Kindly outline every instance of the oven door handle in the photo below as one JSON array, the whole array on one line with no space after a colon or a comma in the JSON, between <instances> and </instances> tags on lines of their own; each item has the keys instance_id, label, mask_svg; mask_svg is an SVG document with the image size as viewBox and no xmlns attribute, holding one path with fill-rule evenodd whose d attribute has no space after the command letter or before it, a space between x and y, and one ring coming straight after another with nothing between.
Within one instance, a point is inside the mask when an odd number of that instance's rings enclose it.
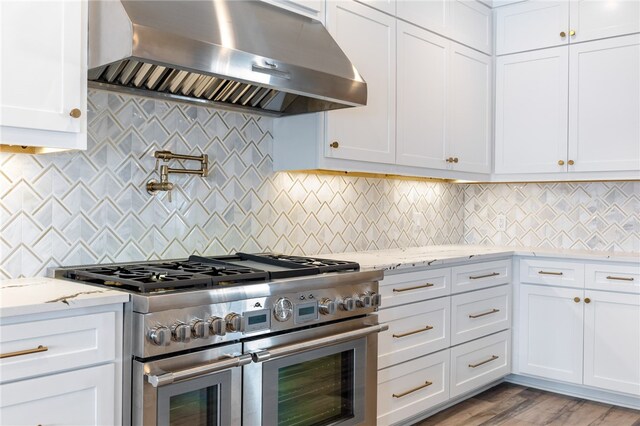
<instances>
[{"instance_id":1,"label":"oven door handle","mask_svg":"<svg viewBox=\"0 0 640 426\"><path fill-rule=\"evenodd\" d=\"M382 325L370 326L363 329L360 329L316 339L279 347L275 347L268 350L259 350L252 353L253 362L258 363L306 351L313 350L360 338L375 333L379 333L388 330L389 326L383 323Z\"/></svg>"},{"instance_id":2,"label":"oven door handle","mask_svg":"<svg viewBox=\"0 0 640 426\"><path fill-rule=\"evenodd\" d=\"M147 381L154 387L158 387L184 380L217 372L228 369L245 365L251 363L252 359L250 355L247 354L225 359L199 366L156 375L151 374L147 374Z\"/></svg>"}]
</instances>

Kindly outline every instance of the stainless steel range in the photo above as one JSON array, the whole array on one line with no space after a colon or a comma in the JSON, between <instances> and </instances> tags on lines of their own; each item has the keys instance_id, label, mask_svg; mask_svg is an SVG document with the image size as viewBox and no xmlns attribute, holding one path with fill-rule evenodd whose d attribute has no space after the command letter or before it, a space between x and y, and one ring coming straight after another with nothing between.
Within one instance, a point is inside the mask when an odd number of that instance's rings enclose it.
<instances>
[{"instance_id":1,"label":"stainless steel range","mask_svg":"<svg viewBox=\"0 0 640 426\"><path fill-rule=\"evenodd\" d=\"M88 266L58 269L55 276L101 286L115 287L131 293L131 302L125 312L125 332L124 423L138 425L336 425L376 424L377 333L386 328L379 325L374 312L381 303L377 282L384 276L381 271L360 271L358 263L293 256L237 253L231 256L202 257L195 256L182 260Z\"/></svg>"}]
</instances>

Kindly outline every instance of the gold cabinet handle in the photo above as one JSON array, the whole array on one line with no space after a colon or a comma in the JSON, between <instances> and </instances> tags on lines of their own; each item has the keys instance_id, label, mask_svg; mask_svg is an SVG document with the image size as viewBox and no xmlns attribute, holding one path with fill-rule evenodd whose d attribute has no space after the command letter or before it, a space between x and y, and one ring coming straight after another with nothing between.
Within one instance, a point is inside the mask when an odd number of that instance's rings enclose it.
<instances>
[{"instance_id":1,"label":"gold cabinet handle","mask_svg":"<svg viewBox=\"0 0 640 426\"><path fill-rule=\"evenodd\" d=\"M607 276L606 279L611 280L631 281L635 281L633 277L627 277L611 276Z\"/></svg>"},{"instance_id":2,"label":"gold cabinet handle","mask_svg":"<svg viewBox=\"0 0 640 426\"><path fill-rule=\"evenodd\" d=\"M469 279L473 280L478 279L486 278L500 275L501 274L497 272L493 272L488 274L476 276L469 276Z\"/></svg>"},{"instance_id":3,"label":"gold cabinet handle","mask_svg":"<svg viewBox=\"0 0 640 426\"><path fill-rule=\"evenodd\" d=\"M564 38L565 36L566 38L566 33L563 31L560 32L560 37Z\"/></svg>"},{"instance_id":4,"label":"gold cabinet handle","mask_svg":"<svg viewBox=\"0 0 640 426\"><path fill-rule=\"evenodd\" d=\"M433 329L433 326L428 325L423 328L416 330L400 334L392 334L393 338L401 338L416 334L427 331Z\"/></svg>"},{"instance_id":5,"label":"gold cabinet handle","mask_svg":"<svg viewBox=\"0 0 640 426\"><path fill-rule=\"evenodd\" d=\"M579 303L581 299L578 297L574 297L574 299L573 299L575 303Z\"/></svg>"},{"instance_id":6,"label":"gold cabinet handle","mask_svg":"<svg viewBox=\"0 0 640 426\"><path fill-rule=\"evenodd\" d=\"M31 354L36 353L48 351L48 347L41 345L40 344L37 348L5 353L4 354L0 354L0 359Z\"/></svg>"},{"instance_id":7,"label":"gold cabinet handle","mask_svg":"<svg viewBox=\"0 0 640 426\"><path fill-rule=\"evenodd\" d=\"M448 157L450 158L445 159L446 162L451 163L453 162L453 157Z\"/></svg>"},{"instance_id":8,"label":"gold cabinet handle","mask_svg":"<svg viewBox=\"0 0 640 426\"><path fill-rule=\"evenodd\" d=\"M488 359L480 362L476 364L469 364L468 367L472 368L476 368L480 366L495 360L499 358L500 357L496 355L492 355L491 358Z\"/></svg>"},{"instance_id":9,"label":"gold cabinet handle","mask_svg":"<svg viewBox=\"0 0 640 426\"><path fill-rule=\"evenodd\" d=\"M562 276L563 274L563 272L557 272L545 271L542 270L538 271L538 274L545 275L549 275Z\"/></svg>"},{"instance_id":10,"label":"gold cabinet handle","mask_svg":"<svg viewBox=\"0 0 640 426\"><path fill-rule=\"evenodd\" d=\"M564 160L559 160L558 163L558 165L563 166L565 164Z\"/></svg>"},{"instance_id":11,"label":"gold cabinet handle","mask_svg":"<svg viewBox=\"0 0 640 426\"><path fill-rule=\"evenodd\" d=\"M575 164L574 160L568 160L568 165L570 165L570 166Z\"/></svg>"},{"instance_id":12,"label":"gold cabinet handle","mask_svg":"<svg viewBox=\"0 0 640 426\"><path fill-rule=\"evenodd\" d=\"M393 291L394 292L398 293L401 292L409 291L419 289L431 287L435 286L434 285L433 283L426 283L422 285L421 285L403 288L394 288Z\"/></svg>"},{"instance_id":13,"label":"gold cabinet handle","mask_svg":"<svg viewBox=\"0 0 640 426\"><path fill-rule=\"evenodd\" d=\"M335 149L339 148L339 143L338 141L334 141L328 145L330 146L330 147Z\"/></svg>"},{"instance_id":14,"label":"gold cabinet handle","mask_svg":"<svg viewBox=\"0 0 640 426\"><path fill-rule=\"evenodd\" d=\"M432 385L434 383L427 380L424 384L404 392L397 394L393 394L391 395L395 398L400 398L427 387Z\"/></svg>"},{"instance_id":15,"label":"gold cabinet handle","mask_svg":"<svg viewBox=\"0 0 640 426\"><path fill-rule=\"evenodd\" d=\"M69 114L72 118L76 118L76 119L81 117L81 110L77 108L73 108L70 112Z\"/></svg>"},{"instance_id":16,"label":"gold cabinet handle","mask_svg":"<svg viewBox=\"0 0 640 426\"><path fill-rule=\"evenodd\" d=\"M591 299L587 297L587 298L584 299L584 302L587 304L591 303Z\"/></svg>"},{"instance_id":17,"label":"gold cabinet handle","mask_svg":"<svg viewBox=\"0 0 640 426\"><path fill-rule=\"evenodd\" d=\"M458 163L459 161L460 160L456 157L454 157L453 160L454 163Z\"/></svg>"},{"instance_id":18,"label":"gold cabinet handle","mask_svg":"<svg viewBox=\"0 0 640 426\"><path fill-rule=\"evenodd\" d=\"M574 36L576 35L576 31L574 30L570 30L569 33L570 36Z\"/></svg>"},{"instance_id":19,"label":"gold cabinet handle","mask_svg":"<svg viewBox=\"0 0 640 426\"><path fill-rule=\"evenodd\" d=\"M499 312L501 310L493 308L492 310L478 314L473 315L469 314L468 317L472 319L478 318Z\"/></svg>"}]
</instances>

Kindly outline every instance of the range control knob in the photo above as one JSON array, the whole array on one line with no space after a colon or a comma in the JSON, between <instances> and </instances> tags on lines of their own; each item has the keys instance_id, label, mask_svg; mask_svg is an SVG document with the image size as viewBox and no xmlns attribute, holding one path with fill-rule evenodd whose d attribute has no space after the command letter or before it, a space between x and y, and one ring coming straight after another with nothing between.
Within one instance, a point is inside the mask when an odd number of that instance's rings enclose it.
<instances>
[{"instance_id":1,"label":"range control knob","mask_svg":"<svg viewBox=\"0 0 640 426\"><path fill-rule=\"evenodd\" d=\"M200 319L193 319L190 324L192 336L194 338L208 338L209 334L209 328L208 324L204 321Z\"/></svg>"},{"instance_id":2,"label":"range control knob","mask_svg":"<svg viewBox=\"0 0 640 426\"><path fill-rule=\"evenodd\" d=\"M225 318L227 331L234 332L241 332L242 330L242 326L243 318L240 314L234 313L229 313Z\"/></svg>"},{"instance_id":3,"label":"range control knob","mask_svg":"<svg viewBox=\"0 0 640 426\"><path fill-rule=\"evenodd\" d=\"M356 307L356 301L351 297L345 297L340 304L341 309L345 310L346 311L353 311Z\"/></svg>"},{"instance_id":4,"label":"range control knob","mask_svg":"<svg viewBox=\"0 0 640 426\"><path fill-rule=\"evenodd\" d=\"M282 322L287 321L291 317L293 310L293 304L289 299L285 298L280 298L275 302L273 313L276 320Z\"/></svg>"},{"instance_id":5,"label":"range control knob","mask_svg":"<svg viewBox=\"0 0 640 426\"><path fill-rule=\"evenodd\" d=\"M168 327L164 326L158 326L148 331L148 336L149 340L155 345L160 346L168 346L170 343L171 335L171 331Z\"/></svg>"},{"instance_id":6,"label":"range control knob","mask_svg":"<svg viewBox=\"0 0 640 426\"><path fill-rule=\"evenodd\" d=\"M191 327L188 325L181 322L175 322L171 327L172 336L175 341L180 342L188 343L191 339Z\"/></svg>"},{"instance_id":7,"label":"range control knob","mask_svg":"<svg viewBox=\"0 0 640 426\"><path fill-rule=\"evenodd\" d=\"M357 306L363 308L368 308L372 306L372 296L368 294L361 294L357 300Z\"/></svg>"},{"instance_id":8,"label":"range control knob","mask_svg":"<svg viewBox=\"0 0 640 426\"><path fill-rule=\"evenodd\" d=\"M319 312L324 315L332 315L335 313L336 309L336 305L334 301L330 299L326 298L324 298L320 300L319 307Z\"/></svg>"},{"instance_id":9,"label":"range control knob","mask_svg":"<svg viewBox=\"0 0 640 426\"><path fill-rule=\"evenodd\" d=\"M209 330L211 335L215 335L222 336L226 335L227 325L226 321L222 318L215 316L211 316L207 322L209 326Z\"/></svg>"},{"instance_id":10,"label":"range control knob","mask_svg":"<svg viewBox=\"0 0 640 426\"><path fill-rule=\"evenodd\" d=\"M382 303L382 297L380 294L373 292L370 293L370 294L372 298L372 305L375 307L377 307L381 305Z\"/></svg>"}]
</instances>

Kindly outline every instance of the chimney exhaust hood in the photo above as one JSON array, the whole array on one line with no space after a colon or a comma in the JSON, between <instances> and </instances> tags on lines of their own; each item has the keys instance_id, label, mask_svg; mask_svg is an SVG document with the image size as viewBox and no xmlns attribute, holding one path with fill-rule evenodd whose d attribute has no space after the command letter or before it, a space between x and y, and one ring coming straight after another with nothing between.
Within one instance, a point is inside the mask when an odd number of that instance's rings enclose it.
<instances>
[{"instance_id":1,"label":"chimney exhaust hood","mask_svg":"<svg viewBox=\"0 0 640 426\"><path fill-rule=\"evenodd\" d=\"M89 86L152 97L191 102L203 105L276 116L283 116L366 105L367 95L366 83L321 23L317 21L260 1L238 0L143 0L127 1L102 0L89 2Z\"/></svg>"}]
</instances>

